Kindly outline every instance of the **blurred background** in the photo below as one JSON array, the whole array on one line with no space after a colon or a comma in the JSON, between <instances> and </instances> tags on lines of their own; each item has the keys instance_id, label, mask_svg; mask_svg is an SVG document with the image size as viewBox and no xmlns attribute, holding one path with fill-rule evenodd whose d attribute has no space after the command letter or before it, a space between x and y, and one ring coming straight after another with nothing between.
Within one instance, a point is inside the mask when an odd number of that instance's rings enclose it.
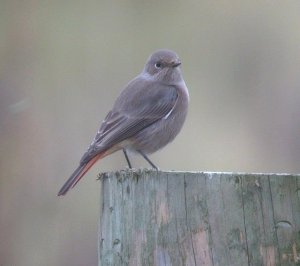
<instances>
[{"instance_id":1,"label":"blurred background","mask_svg":"<svg viewBox=\"0 0 300 266\"><path fill-rule=\"evenodd\" d=\"M58 190L77 166L79 160L93 138L101 122L124 85L141 71L148 56L156 49L167 48L175 50L181 58L184 77L190 92L191 101L188 118L182 132L170 146L150 157L163 170L219 171L300 173L300 1L294 1L203 1L129 1L9 1L1 0L0 5L0 184L0 265L28 266L43 265L97 265L97 228L100 209L100 182L95 180L99 172L123 169L126 165L122 152L116 153L96 164L75 189L69 192L66 197L56 197ZM137 168L148 166L143 160L134 157L134 164Z\"/></svg>"}]
</instances>

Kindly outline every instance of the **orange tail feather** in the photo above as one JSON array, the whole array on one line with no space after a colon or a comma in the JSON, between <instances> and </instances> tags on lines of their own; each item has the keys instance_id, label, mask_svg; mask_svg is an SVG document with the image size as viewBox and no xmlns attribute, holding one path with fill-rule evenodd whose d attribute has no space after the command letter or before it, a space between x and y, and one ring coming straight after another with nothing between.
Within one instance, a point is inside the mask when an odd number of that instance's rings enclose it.
<instances>
[{"instance_id":1,"label":"orange tail feather","mask_svg":"<svg viewBox=\"0 0 300 266\"><path fill-rule=\"evenodd\" d=\"M99 159L104 157L106 155L102 154L98 154L98 155L92 158L91 160L84 164L79 166L73 173L70 177L62 187L58 193L58 197L59 196L65 195L68 191L69 189L73 188L86 173Z\"/></svg>"}]
</instances>

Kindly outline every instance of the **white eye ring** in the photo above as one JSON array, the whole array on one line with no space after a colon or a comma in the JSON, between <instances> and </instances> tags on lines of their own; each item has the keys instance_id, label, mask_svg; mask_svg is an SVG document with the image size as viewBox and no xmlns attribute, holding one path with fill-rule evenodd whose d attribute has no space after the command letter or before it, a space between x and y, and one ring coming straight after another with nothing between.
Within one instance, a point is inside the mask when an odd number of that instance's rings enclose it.
<instances>
[{"instance_id":1,"label":"white eye ring","mask_svg":"<svg viewBox=\"0 0 300 266\"><path fill-rule=\"evenodd\" d=\"M156 62L158 63L155 63L155 67L158 69L159 69L163 66L162 65L160 62Z\"/></svg>"}]
</instances>

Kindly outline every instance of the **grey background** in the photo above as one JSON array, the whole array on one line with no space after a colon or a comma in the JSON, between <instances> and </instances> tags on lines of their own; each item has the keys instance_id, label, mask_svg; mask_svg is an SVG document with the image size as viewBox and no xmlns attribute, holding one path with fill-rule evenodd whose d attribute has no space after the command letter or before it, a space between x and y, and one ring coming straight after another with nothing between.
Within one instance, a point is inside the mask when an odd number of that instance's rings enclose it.
<instances>
[{"instance_id":1,"label":"grey background","mask_svg":"<svg viewBox=\"0 0 300 266\"><path fill-rule=\"evenodd\" d=\"M123 86L141 71L147 57L156 49L167 48L175 50L181 58L184 77L190 92L191 100L188 118L182 132L170 146L150 157L161 169L168 170L266 172L279 172L300 173L300 145L300 1L294 1L67 1L1 1L0 2L0 135L0 265L97 265L97 228L99 213L100 182L95 181L98 172L122 169L126 165L122 153L117 153L97 163L76 188L63 198L56 197L58 190L77 165L78 161L94 136L98 127ZM134 165L138 167L148 166L141 158L134 158Z\"/></svg>"}]
</instances>

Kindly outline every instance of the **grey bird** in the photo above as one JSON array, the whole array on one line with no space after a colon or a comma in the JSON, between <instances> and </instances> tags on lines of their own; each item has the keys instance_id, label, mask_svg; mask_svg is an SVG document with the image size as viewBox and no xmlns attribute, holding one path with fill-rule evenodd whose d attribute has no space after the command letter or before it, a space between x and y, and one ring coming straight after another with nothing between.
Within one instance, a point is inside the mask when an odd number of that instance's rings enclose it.
<instances>
[{"instance_id":1,"label":"grey bird","mask_svg":"<svg viewBox=\"0 0 300 266\"><path fill-rule=\"evenodd\" d=\"M181 129L185 120L188 111L189 95L188 90L182 76L180 67L181 63L176 53L167 49L155 51L148 59L142 72L125 87L116 100L111 110L102 123L94 139L81 159L78 167L59 191L58 195L65 195L69 189L74 187L97 160L122 149L130 169L132 167L127 152L132 151L143 156L153 168L158 169L150 160L147 155L151 154L162 148L172 141L177 135Z\"/></svg>"}]
</instances>

